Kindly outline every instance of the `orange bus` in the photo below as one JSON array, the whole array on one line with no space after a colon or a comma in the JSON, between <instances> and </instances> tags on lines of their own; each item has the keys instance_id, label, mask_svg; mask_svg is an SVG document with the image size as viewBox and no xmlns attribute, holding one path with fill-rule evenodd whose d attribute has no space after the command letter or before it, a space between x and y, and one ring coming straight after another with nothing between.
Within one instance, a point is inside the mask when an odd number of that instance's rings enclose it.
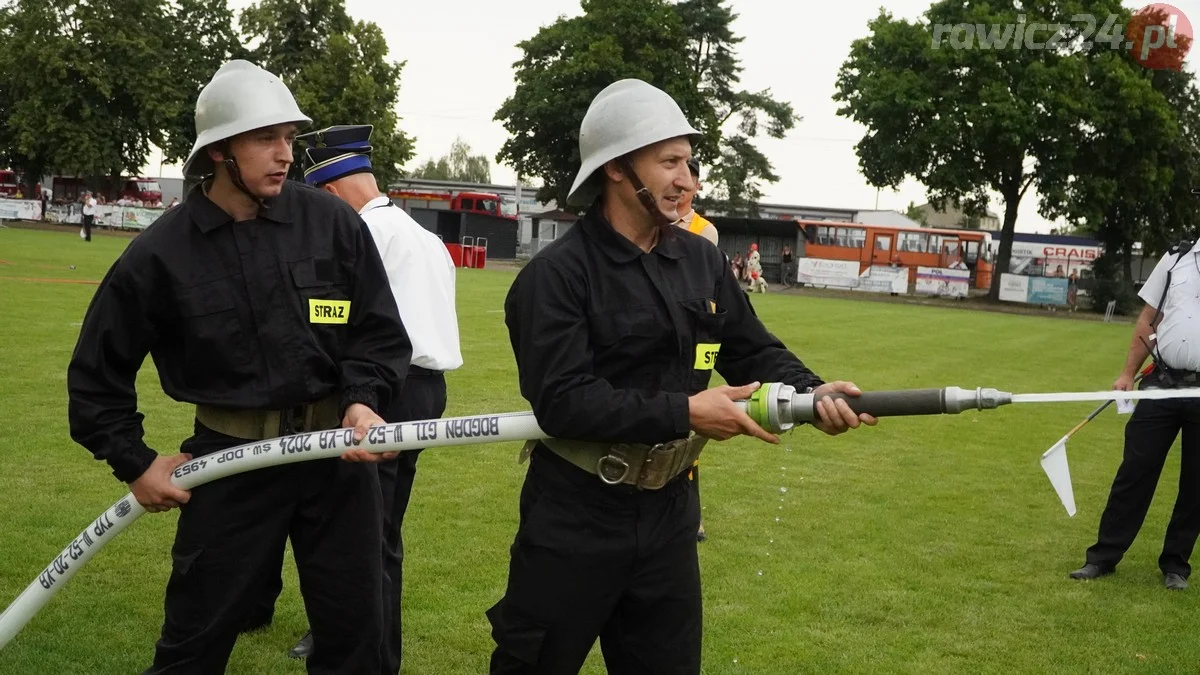
<instances>
[{"instance_id":1,"label":"orange bus","mask_svg":"<svg viewBox=\"0 0 1200 675\"><path fill-rule=\"evenodd\" d=\"M948 268L960 261L971 271L972 285L978 289L989 289L994 268L990 252L991 232L981 230L918 228L826 221L796 220L805 237L803 256L830 260L856 260L860 262L860 274L872 265L888 266L893 265L908 268L910 285L915 283L918 266Z\"/></svg>"}]
</instances>

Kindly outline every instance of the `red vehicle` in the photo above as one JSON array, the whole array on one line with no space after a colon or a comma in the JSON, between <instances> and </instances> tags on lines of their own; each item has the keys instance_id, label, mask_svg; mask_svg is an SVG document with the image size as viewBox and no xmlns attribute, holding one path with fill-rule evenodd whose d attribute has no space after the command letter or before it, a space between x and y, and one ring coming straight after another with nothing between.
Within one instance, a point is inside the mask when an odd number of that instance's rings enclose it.
<instances>
[{"instance_id":1,"label":"red vehicle","mask_svg":"<svg viewBox=\"0 0 1200 675\"><path fill-rule=\"evenodd\" d=\"M141 177L126 179L120 194L121 198L140 201L146 204L150 204L161 202L162 195L160 186L156 179Z\"/></svg>"},{"instance_id":2,"label":"red vehicle","mask_svg":"<svg viewBox=\"0 0 1200 675\"><path fill-rule=\"evenodd\" d=\"M514 216L503 213L500 195L493 193L438 191L406 190L389 190L389 197L406 210L412 207L471 212L496 216L515 220Z\"/></svg>"},{"instance_id":3,"label":"red vehicle","mask_svg":"<svg viewBox=\"0 0 1200 675\"><path fill-rule=\"evenodd\" d=\"M16 173L10 170L0 170L0 197L13 197L19 190L18 179Z\"/></svg>"},{"instance_id":4,"label":"red vehicle","mask_svg":"<svg viewBox=\"0 0 1200 675\"><path fill-rule=\"evenodd\" d=\"M972 271L974 288L989 289L994 268L990 255L991 234L987 231L973 230L896 227L837 222L797 220L806 238L804 255L808 257L835 260L859 260L861 272L873 265L895 265L909 268L909 283L914 283L918 266L933 267L947 267L959 261Z\"/></svg>"}]
</instances>

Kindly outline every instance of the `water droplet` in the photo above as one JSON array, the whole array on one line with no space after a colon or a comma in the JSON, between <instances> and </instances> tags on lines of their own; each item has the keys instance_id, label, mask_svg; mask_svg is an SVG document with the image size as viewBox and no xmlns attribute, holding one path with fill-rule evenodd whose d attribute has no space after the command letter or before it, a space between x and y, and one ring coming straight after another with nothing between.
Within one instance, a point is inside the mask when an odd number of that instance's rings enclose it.
<instances>
[{"instance_id":1,"label":"water droplet","mask_svg":"<svg viewBox=\"0 0 1200 675\"><path fill-rule=\"evenodd\" d=\"M780 487L780 493L785 494L788 492L788 491L787 487Z\"/></svg>"}]
</instances>

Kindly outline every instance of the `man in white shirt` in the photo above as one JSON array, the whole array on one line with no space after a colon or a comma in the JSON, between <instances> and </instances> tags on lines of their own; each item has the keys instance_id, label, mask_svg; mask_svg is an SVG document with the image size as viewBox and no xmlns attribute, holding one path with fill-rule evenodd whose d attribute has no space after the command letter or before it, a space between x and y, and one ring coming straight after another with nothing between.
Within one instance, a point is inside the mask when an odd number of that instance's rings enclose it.
<instances>
[{"instance_id":1,"label":"man in white shirt","mask_svg":"<svg viewBox=\"0 0 1200 675\"><path fill-rule=\"evenodd\" d=\"M384 264L394 298L413 347L411 363L402 393L383 416L387 422L440 418L448 403L444 372L461 367L462 361L455 304L455 265L439 237L419 225L379 189L369 161L372 125L334 126L296 137L301 144L305 182L328 191L356 208L371 233ZM412 489L419 450L400 453L397 459L379 464L379 478L383 494L385 541L383 556L385 617L382 650L383 672L399 673L401 664L402 525ZM303 638L291 654L302 658L312 651Z\"/></svg>"},{"instance_id":2,"label":"man in white shirt","mask_svg":"<svg viewBox=\"0 0 1200 675\"><path fill-rule=\"evenodd\" d=\"M1086 564L1068 575L1075 579L1094 579L1112 573L1136 537L1151 504L1168 451L1183 430L1179 490L1158 562L1166 589L1186 590L1190 573L1189 559L1200 531L1200 465L1195 456L1200 450L1200 399L1139 400L1125 430L1124 458L1116 474L1099 526L1097 542L1086 551ZM1112 387L1117 390L1131 390L1134 377L1148 356L1153 356L1156 368L1142 380L1141 388L1200 387L1200 241L1180 243L1164 255L1138 294L1146 303L1138 318L1123 370Z\"/></svg>"},{"instance_id":3,"label":"man in white shirt","mask_svg":"<svg viewBox=\"0 0 1200 675\"><path fill-rule=\"evenodd\" d=\"M90 192L84 192L83 197L82 220L85 241L91 242L91 230L93 226L97 207L97 201Z\"/></svg>"}]
</instances>

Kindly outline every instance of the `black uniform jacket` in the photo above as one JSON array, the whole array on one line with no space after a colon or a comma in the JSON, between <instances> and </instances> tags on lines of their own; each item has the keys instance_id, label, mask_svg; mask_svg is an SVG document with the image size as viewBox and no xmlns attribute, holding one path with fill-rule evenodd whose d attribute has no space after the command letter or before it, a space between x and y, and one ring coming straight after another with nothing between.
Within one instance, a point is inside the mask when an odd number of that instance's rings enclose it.
<instances>
[{"instance_id":1,"label":"black uniform jacket","mask_svg":"<svg viewBox=\"0 0 1200 675\"><path fill-rule=\"evenodd\" d=\"M87 311L68 372L69 418L71 437L111 465L117 478L129 482L139 477L157 455L143 441L143 415L138 412L134 380L147 353L154 359L164 392L177 401L241 409L286 409L338 394L343 408L357 401L378 411L402 386L411 356L411 344L400 318L380 257L368 229L351 207L329 194L288 180L281 194L268 202L254 221L237 222L196 188L184 203L168 211L131 242L105 275Z\"/></svg>"},{"instance_id":2,"label":"black uniform jacket","mask_svg":"<svg viewBox=\"0 0 1200 675\"><path fill-rule=\"evenodd\" d=\"M707 388L714 367L731 385L780 381L804 390L824 383L761 324L723 254L708 240L672 226L648 254L619 235L595 208L565 234L530 260L511 287L506 302L506 320L518 368L521 393L532 405L540 427L552 437L601 442L655 444L689 435L688 397Z\"/></svg>"}]
</instances>

